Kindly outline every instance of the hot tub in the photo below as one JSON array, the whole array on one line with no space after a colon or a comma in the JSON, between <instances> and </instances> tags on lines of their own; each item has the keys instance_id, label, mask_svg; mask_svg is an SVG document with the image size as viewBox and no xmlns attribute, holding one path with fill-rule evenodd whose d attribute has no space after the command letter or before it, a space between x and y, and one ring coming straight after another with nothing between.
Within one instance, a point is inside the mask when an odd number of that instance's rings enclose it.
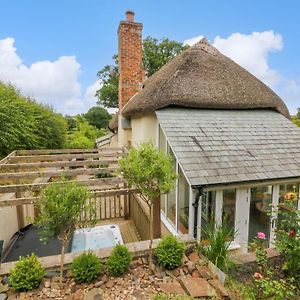
<instances>
[{"instance_id":1,"label":"hot tub","mask_svg":"<svg viewBox=\"0 0 300 300\"><path fill-rule=\"evenodd\" d=\"M112 224L114 225L108 225L96 226L92 228L79 229L75 231L73 237L71 247L71 253L82 251L113 247L117 244L123 244L123 240L121 234L120 229L118 225Z\"/></svg>"}]
</instances>

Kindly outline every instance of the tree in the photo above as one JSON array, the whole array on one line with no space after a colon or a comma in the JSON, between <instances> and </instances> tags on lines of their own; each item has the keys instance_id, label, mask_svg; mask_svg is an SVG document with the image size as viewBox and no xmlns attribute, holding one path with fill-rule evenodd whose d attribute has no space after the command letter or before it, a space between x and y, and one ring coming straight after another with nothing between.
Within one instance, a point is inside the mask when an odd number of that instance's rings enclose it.
<instances>
[{"instance_id":1,"label":"tree","mask_svg":"<svg viewBox=\"0 0 300 300\"><path fill-rule=\"evenodd\" d=\"M159 41L157 38L148 37L143 40L143 63L149 77L157 71L174 57L179 54L183 51L189 47L179 42L165 38ZM102 84L101 88L95 93L98 98L98 104L102 105L105 107L111 107L118 108L118 83L119 75L117 55L113 56L114 65L107 65L101 70L97 74Z\"/></svg>"},{"instance_id":2,"label":"tree","mask_svg":"<svg viewBox=\"0 0 300 300\"><path fill-rule=\"evenodd\" d=\"M149 36L143 40L143 63L148 75L151 76L174 57L179 54L183 51L189 47L179 42L172 40L167 39L169 38L163 38L160 42L157 38L153 38Z\"/></svg>"},{"instance_id":3,"label":"tree","mask_svg":"<svg viewBox=\"0 0 300 300\"><path fill-rule=\"evenodd\" d=\"M37 103L34 100L23 97L15 87L0 82L0 133L0 156L4 156L16 149L31 149L54 148L63 148L66 143L66 135L67 125L63 116L55 112L50 108Z\"/></svg>"},{"instance_id":4,"label":"tree","mask_svg":"<svg viewBox=\"0 0 300 300\"><path fill-rule=\"evenodd\" d=\"M99 129L108 127L108 124L111 118L111 116L107 111L107 110L99 106L94 106L88 110L88 112L83 115L90 125L92 125L98 128Z\"/></svg>"},{"instance_id":5,"label":"tree","mask_svg":"<svg viewBox=\"0 0 300 300\"><path fill-rule=\"evenodd\" d=\"M297 118L300 119L300 108L298 108L297 111Z\"/></svg>"},{"instance_id":6,"label":"tree","mask_svg":"<svg viewBox=\"0 0 300 300\"><path fill-rule=\"evenodd\" d=\"M60 277L60 282L62 282L65 250L67 244L74 231L77 226L83 227L94 222L94 217L90 220L82 220L81 217L83 211L92 209L92 206L87 204L87 200L89 197L89 192L87 188L81 186L76 182L69 182L63 178L63 181L50 184L49 186L42 191L41 198L38 204L38 208L40 209L40 215L37 221L39 228L40 226L41 238L44 242L52 238L58 238L61 242L61 254Z\"/></svg>"},{"instance_id":7,"label":"tree","mask_svg":"<svg viewBox=\"0 0 300 300\"><path fill-rule=\"evenodd\" d=\"M172 159L170 155L166 156L163 152L159 151L152 143L145 143L140 145L137 149L131 148L127 157L122 158L119 162L120 167L124 177L128 181L129 185L133 186L139 190L142 200L148 205L150 214L150 223L149 231L150 233L149 258L150 264L152 261L153 226L153 203L156 201L160 201L160 194L164 194L170 192L174 185L177 175L173 172Z\"/></svg>"},{"instance_id":8,"label":"tree","mask_svg":"<svg viewBox=\"0 0 300 300\"><path fill-rule=\"evenodd\" d=\"M114 55L113 57L114 63L114 65L108 65L104 66L104 68L97 73L97 75L101 82L102 86L99 90L96 91L96 95L98 98L98 104L108 108L117 108L118 106L118 80L119 82L118 64L117 55Z\"/></svg>"},{"instance_id":9,"label":"tree","mask_svg":"<svg viewBox=\"0 0 300 300\"><path fill-rule=\"evenodd\" d=\"M97 138L102 136L106 134L106 130L103 128L99 129L92 125L90 125L84 117L80 115L77 116L73 118L75 120L76 124L75 129L73 129L69 132L68 139L68 147L71 148L77 149L92 148L95 146L95 142Z\"/></svg>"}]
</instances>

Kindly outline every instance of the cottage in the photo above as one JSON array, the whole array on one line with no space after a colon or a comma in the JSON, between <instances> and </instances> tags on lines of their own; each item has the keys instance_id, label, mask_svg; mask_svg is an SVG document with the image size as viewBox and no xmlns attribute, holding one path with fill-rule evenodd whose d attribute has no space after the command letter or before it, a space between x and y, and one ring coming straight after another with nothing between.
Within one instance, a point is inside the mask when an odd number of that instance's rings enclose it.
<instances>
[{"instance_id":1,"label":"cottage","mask_svg":"<svg viewBox=\"0 0 300 300\"><path fill-rule=\"evenodd\" d=\"M136 146L143 142L152 141L163 151L174 157L174 168L179 174L174 190L167 195L161 197L161 220L173 234L188 233L200 239L202 231L212 217L218 225L225 217L236 232L232 245L245 252L249 243L258 231L266 232L268 245L272 246L276 226L274 210L270 218L271 206L285 201L285 195L289 192L299 193L300 179L300 129L293 125L286 105L271 89L254 76L220 52L204 39L173 59L146 81L142 65L142 24L134 21L134 13L130 10L126 14L126 21L121 21L118 29L119 43L119 113L110 124L110 128L117 134L112 138L118 141L119 146ZM300 201L295 199L295 206L300 207Z\"/></svg>"}]
</instances>

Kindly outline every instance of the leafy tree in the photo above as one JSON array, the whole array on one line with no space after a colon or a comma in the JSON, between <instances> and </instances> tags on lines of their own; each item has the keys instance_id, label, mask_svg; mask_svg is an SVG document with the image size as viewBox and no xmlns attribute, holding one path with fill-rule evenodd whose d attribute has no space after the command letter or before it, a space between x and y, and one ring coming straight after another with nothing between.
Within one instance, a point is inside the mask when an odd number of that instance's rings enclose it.
<instances>
[{"instance_id":1,"label":"leafy tree","mask_svg":"<svg viewBox=\"0 0 300 300\"><path fill-rule=\"evenodd\" d=\"M87 120L89 124L94 126L98 128L99 129L108 127L108 124L111 118L111 116L107 111L107 110L99 106L95 106L91 108L90 108L88 112L84 114L85 119Z\"/></svg>"},{"instance_id":2,"label":"leafy tree","mask_svg":"<svg viewBox=\"0 0 300 300\"><path fill-rule=\"evenodd\" d=\"M121 159L119 163L122 172L128 183L138 189L141 197L146 204L148 205L150 214L150 240L149 250L150 263L152 260L153 227L153 203L156 201L160 201L160 194L168 193L174 186L175 180L177 176L173 171L172 158L170 155L166 156L163 152L159 151L152 143L145 143L140 145L137 149L131 148L127 156Z\"/></svg>"},{"instance_id":3,"label":"leafy tree","mask_svg":"<svg viewBox=\"0 0 300 300\"><path fill-rule=\"evenodd\" d=\"M82 116L78 115L79 116L74 117L75 123L76 121L76 128L69 132L68 139L68 147L71 148L77 149L92 148L95 146L95 142L97 138L102 136L106 134L106 130L102 128L100 129L99 129L94 126L89 124L86 119Z\"/></svg>"},{"instance_id":4,"label":"leafy tree","mask_svg":"<svg viewBox=\"0 0 300 300\"><path fill-rule=\"evenodd\" d=\"M300 119L300 108L298 108L297 111L297 118Z\"/></svg>"},{"instance_id":5,"label":"leafy tree","mask_svg":"<svg viewBox=\"0 0 300 300\"><path fill-rule=\"evenodd\" d=\"M298 118L294 117L293 119L292 117L292 122L299 127L300 127L300 118Z\"/></svg>"},{"instance_id":6,"label":"leafy tree","mask_svg":"<svg viewBox=\"0 0 300 300\"><path fill-rule=\"evenodd\" d=\"M153 75L157 71L164 65L170 61L174 57L179 54L184 50L188 48L188 47L179 42L172 40L167 39L169 38L163 38L160 42L157 38L153 38L149 36L143 40L143 63L146 70L149 76Z\"/></svg>"},{"instance_id":7,"label":"leafy tree","mask_svg":"<svg viewBox=\"0 0 300 300\"><path fill-rule=\"evenodd\" d=\"M97 91L96 92L96 96L98 97L98 101L97 103L104 106L105 107L117 108L118 106L118 83L119 79L118 66L117 55L113 55L114 65L108 65L104 66L104 68L97 73L97 75L100 80L102 84L102 87Z\"/></svg>"},{"instance_id":8,"label":"leafy tree","mask_svg":"<svg viewBox=\"0 0 300 300\"><path fill-rule=\"evenodd\" d=\"M157 71L170 60L188 47L179 42L163 38L160 42L157 38L148 37L143 40L143 63L149 77ZM101 70L97 74L102 84L101 88L95 93L98 98L98 104L102 105L105 107L111 107L118 108L118 83L119 75L117 55L113 56L114 65L107 65Z\"/></svg>"},{"instance_id":9,"label":"leafy tree","mask_svg":"<svg viewBox=\"0 0 300 300\"><path fill-rule=\"evenodd\" d=\"M41 198L38 204L40 211L40 216L37 222L40 228L42 241L46 241L52 238L57 237L62 242L61 253L60 282L62 282L65 249L70 238L74 232L77 226L84 227L93 222L94 220L93 216L91 220L82 220L81 217L82 212L86 210L92 210L92 206L87 204L87 200L89 197L89 192L87 188L81 186L76 182L69 182L64 180L60 182L53 183L48 186L42 192Z\"/></svg>"},{"instance_id":10,"label":"leafy tree","mask_svg":"<svg viewBox=\"0 0 300 300\"><path fill-rule=\"evenodd\" d=\"M53 112L53 110L47 107L37 103L31 99L25 98L12 86L0 82L0 133L0 156L4 156L16 149L31 149L54 148L63 148L66 143L66 132L67 126L65 120L62 115Z\"/></svg>"},{"instance_id":11,"label":"leafy tree","mask_svg":"<svg viewBox=\"0 0 300 300\"><path fill-rule=\"evenodd\" d=\"M71 131L76 130L77 122L76 123L76 118L72 116L67 115L66 114L65 119L67 123L68 132L69 131Z\"/></svg>"}]
</instances>

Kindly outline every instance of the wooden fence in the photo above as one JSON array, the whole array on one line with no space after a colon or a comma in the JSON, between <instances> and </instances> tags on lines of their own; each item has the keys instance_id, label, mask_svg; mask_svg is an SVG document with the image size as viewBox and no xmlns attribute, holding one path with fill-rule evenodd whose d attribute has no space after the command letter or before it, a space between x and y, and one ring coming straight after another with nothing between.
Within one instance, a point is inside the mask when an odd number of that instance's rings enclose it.
<instances>
[{"instance_id":1,"label":"wooden fence","mask_svg":"<svg viewBox=\"0 0 300 300\"><path fill-rule=\"evenodd\" d=\"M148 240L150 237L150 230L149 232L150 220L149 209L145 203L140 198L137 194L132 192L129 197L129 201L130 217L133 221L134 222L140 236L142 240Z\"/></svg>"}]
</instances>

